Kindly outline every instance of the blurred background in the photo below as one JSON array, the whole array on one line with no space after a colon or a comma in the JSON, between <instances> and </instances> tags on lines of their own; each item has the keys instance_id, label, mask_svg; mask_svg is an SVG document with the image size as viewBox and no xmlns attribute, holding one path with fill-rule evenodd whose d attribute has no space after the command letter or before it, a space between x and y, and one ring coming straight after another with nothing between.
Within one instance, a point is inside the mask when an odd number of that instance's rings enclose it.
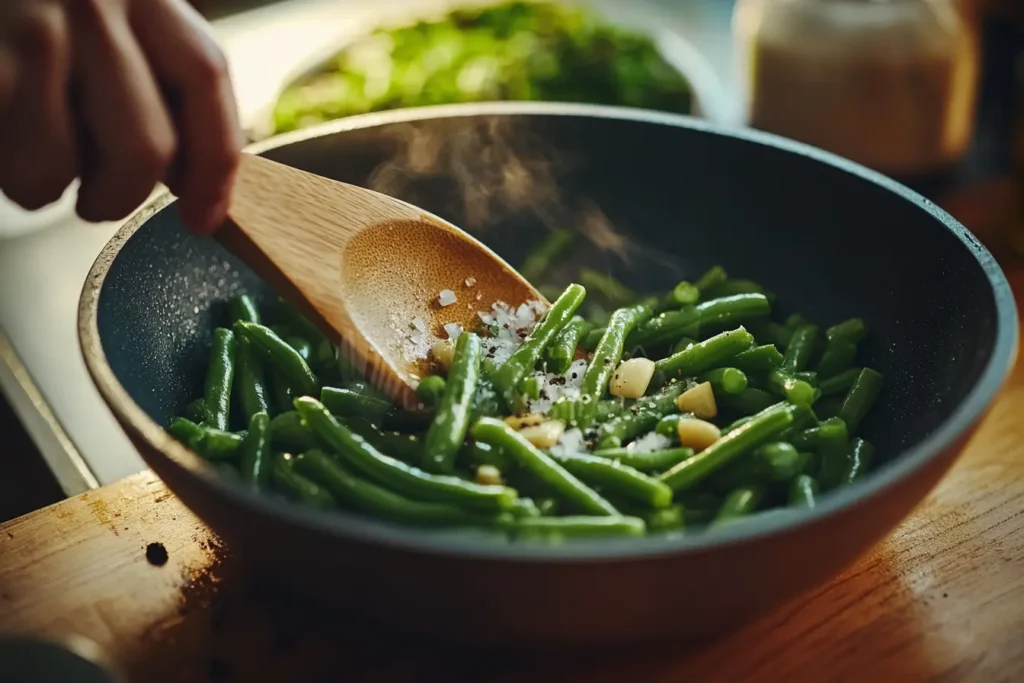
<instances>
[{"instance_id":1,"label":"blurred background","mask_svg":"<svg viewBox=\"0 0 1024 683\"><path fill-rule=\"evenodd\" d=\"M808 142L872 167L915 187L954 214L1005 262L1024 260L1024 0L593 0L570 3L469 0L191 0L211 21L230 62L244 127L252 140L354 114L430 104L503 99L593 102L699 115L723 126L749 126ZM85 274L117 225L85 226L73 216L73 189L63 201L31 215L0 200L0 432L7 437L0 449L7 473L0 481L0 521L142 470L143 464L99 398L80 359L75 328L77 300Z\"/></svg>"}]
</instances>

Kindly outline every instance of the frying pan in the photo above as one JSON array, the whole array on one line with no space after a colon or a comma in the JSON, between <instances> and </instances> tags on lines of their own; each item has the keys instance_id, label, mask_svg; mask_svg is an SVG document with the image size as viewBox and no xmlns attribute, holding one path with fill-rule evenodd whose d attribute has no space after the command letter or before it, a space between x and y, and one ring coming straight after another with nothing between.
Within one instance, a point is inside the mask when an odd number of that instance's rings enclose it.
<instances>
[{"instance_id":1,"label":"frying pan","mask_svg":"<svg viewBox=\"0 0 1024 683\"><path fill-rule=\"evenodd\" d=\"M572 226L585 233L574 261L610 271L640 291L663 289L716 263L774 289L783 314L796 310L825 325L859 314L872 328L865 361L885 374L888 386L862 428L883 461L866 480L827 496L813 512L764 516L711 534L579 542L558 546L504 543L472 534L408 529L353 514L316 512L221 479L200 459L161 430L202 389L208 341L227 298L244 290L269 298L265 285L213 240L187 235L168 196L156 199L123 227L101 254L87 280L80 305L80 333L86 363L103 396L147 462L179 497L255 567L321 599L433 637L469 643L540 647L706 636L724 631L837 574L891 530L939 480L967 440L1012 366L1017 346L1016 310L1008 283L988 252L960 225L928 201L878 174L809 147L753 132L727 132L686 117L582 105L501 103L400 111L355 118L264 142L253 150L314 173L391 192L474 232L513 264L552 226Z\"/></svg>"}]
</instances>

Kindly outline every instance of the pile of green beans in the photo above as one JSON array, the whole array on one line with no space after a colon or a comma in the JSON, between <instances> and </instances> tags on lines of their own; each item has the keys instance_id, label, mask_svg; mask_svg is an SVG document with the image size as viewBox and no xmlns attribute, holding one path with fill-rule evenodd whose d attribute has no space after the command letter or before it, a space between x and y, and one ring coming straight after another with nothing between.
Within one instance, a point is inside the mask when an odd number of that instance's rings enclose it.
<instances>
[{"instance_id":1,"label":"pile of green beans","mask_svg":"<svg viewBox=\"0 0 1024 683\"><path fill-rule=\"evenodd\" d=\"M450 363L423 379L417 391L422 411L407 414L372 389L316 327L281 299L264 308L244 294L227 302L225 325L214 330L204 391L167 428L172 436L242 484L321 509L341 509L408 526L484 529L516 541L707 532L746 521L768 510L814 508L820 496L861 479L873 464L874 447L859 434L862 422L882 390L882 375L856 363L868 327L857 317L824 328L798 315L773 320L773 296L755 281L732 278L718 265L695 280L677 283L664 295L640 295L607 274L591 272L558 292L547 311L502 365L485 356L488 331L460 333ZM630 358L647 358L653 374L644 394L635 400L612 396L615 369ZM570 394L557 401L543 414L524 414L544 391L545 377L565 377L574 360L588 363ZM534 430L554 424L557 430L580 429L577 448L541 443ZM527 259L531 276L543 280L557 251L548 245ZM696 416L714 424L710 442L694 444L685 429ZM713 396L712 415L688 403L690 396ZM603 312L600 320L587 318L585 299ZM640 445L649 436L658 447Z\"/></svg>"}]
</instances>

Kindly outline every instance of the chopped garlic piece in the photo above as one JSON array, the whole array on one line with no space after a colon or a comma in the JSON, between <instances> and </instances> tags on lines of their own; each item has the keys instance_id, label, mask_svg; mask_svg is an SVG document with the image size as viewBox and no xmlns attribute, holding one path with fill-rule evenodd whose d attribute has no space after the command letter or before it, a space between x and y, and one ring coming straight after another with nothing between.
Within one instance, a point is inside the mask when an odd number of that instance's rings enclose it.
<instances>
[{"instance_id":1,"label":"chopped garlic piece","mask_svg":"<svg viewBox=\"0 0 1024 683\"><path fill-rule=\"evenodd\" d=\"M545 420L546 416L540 413L529 413L531 414L515 415L509 416L504 418L504 422L513 429L518 430L524 427L535 426L542 424Z\"/></svg>"},{"instance_id":2,"label":"chopped garlic piece","mask_svg":"<svg viewBox=\"0 0 1024 683\"><path fill-rule=\"evenodd\" d=\"M655 363L648 358L633 358L620 363L612 375L609 385L609 391L613 396L630 399L636 399L644 396L655 370Z\"/></svg>"},{"instance_id":3,"label":"chopped garlic piece","mask_svg":"<svg viewBox=\"0 0 1024 683\"><path fill-rule=\"evenodd\" d=\"M677 406L680 412L691 413L699 418L710 419L717 416L717 406L710 382L704 382L687 390L678 397Z\"/></svg>"},{"instance_id":4,"label":"chopped garlic piece","mask_svg":"<svg viewBox=\"0 0 1024 683\"><path fill-rule=\"evenodd\" d=\"M565 430L565 423L558 420L549 420L539 425L524 427L517 432L537 448L552 448L557 444L560 437Z\"/></svg>"},{"instance_id":5,"label":"chopped garlic piece","mask_svg":"<svg viewBox=\"0 0 1024 683\"><path fill-rule=\"evenodd\" d=\"M697 452L702 451L716 442L721 436L719 428L713 424L700 419L688 417L681 417L678 423L677 434L681 445L693 448Z\"/></svg>"},{"instance_id":6,"label":"chopped garlic piece","mask_svg":"<svg viewBox=\"0 0 1024 683\"><path fill-rule=\"evenodd\" d=\"M500 470L494 466L485 464L478 467L475 474L475 480L477 484L486 485L502 485L503 482Z\"/></svg>"},{"instance_id":7,"label":"chopped garlic piece","mask_svg":"<svg viewBox=\"0 0 1024 683\"><path fill-rule=\"evenodd\" d=\"M451 340L436 340L431 347L431 354L434 360L447 370L452 364L454 356L454 342Z\"/></svg>"}]
</instances>

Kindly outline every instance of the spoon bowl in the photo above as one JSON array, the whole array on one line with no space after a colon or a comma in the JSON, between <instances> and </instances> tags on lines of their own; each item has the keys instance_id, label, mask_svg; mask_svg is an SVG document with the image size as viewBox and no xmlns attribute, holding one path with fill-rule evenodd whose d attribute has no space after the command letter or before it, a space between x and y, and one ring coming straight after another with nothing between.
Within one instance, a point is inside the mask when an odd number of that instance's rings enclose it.
<instances>
[{"instance_id":1,"label":"spoon bowl","mask_svg":"<svg viewBox=\"0 0 1024 683\"><path fill-rule=\"evenodd\" d=\"M406 202L373 191L318 176L264 158L246 154L243 159L229 209L230 221L217 232L218 239L314 321L342 350L343 355L379 389L411 411L419 405L415 390L420 379L431 373L430 341L450 337L445 326L474 330L480 323L479 313L500 302L513 306L544 299L535 289L493 251L457 227Z\"/></svg>"}]
</instances>

